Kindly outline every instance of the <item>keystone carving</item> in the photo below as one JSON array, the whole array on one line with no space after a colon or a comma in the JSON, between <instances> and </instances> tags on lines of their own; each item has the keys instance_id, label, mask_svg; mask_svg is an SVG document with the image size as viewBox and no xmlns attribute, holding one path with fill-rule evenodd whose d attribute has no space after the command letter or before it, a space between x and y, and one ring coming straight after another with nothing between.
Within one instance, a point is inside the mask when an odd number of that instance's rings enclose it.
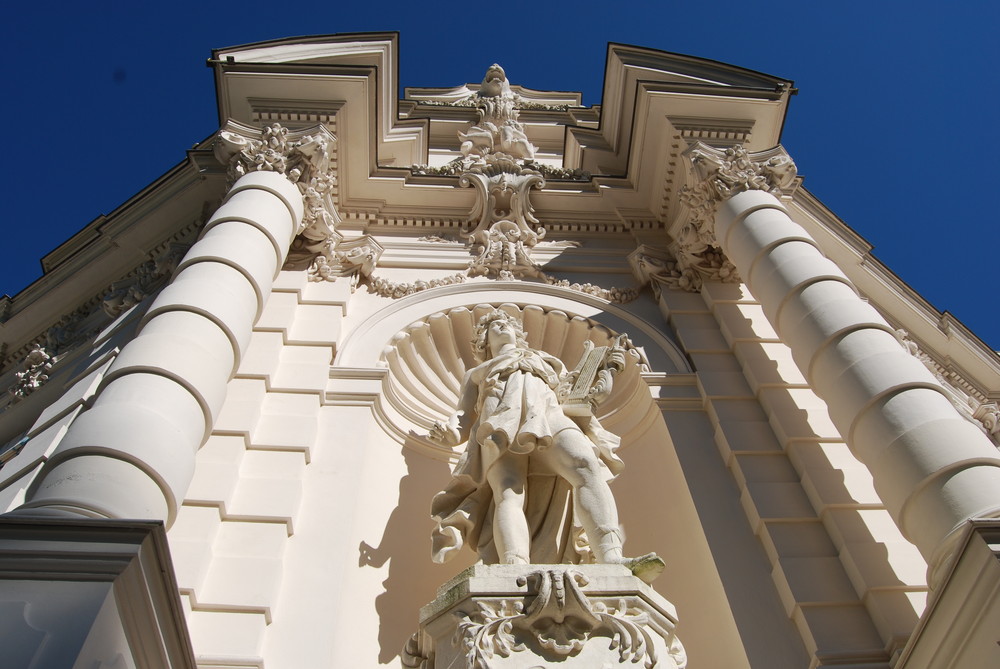
<instances>
[{"instance_id":1,"label":"keystone carving","mask_svg":"<svg viewBox=\"0 0 1000 669\"><path fill-rule=\"evenodd\" d=\"M470 265L470 276L482 275L503 280L541 276L541 269L530 257L531 250L546 234L534 215L530 199L530 189L543 187L545 182L539 172L520 166L508 156L491 154L483 157L484 165L478 165L463 173L459 182L462 187L474 186L477 194L476 204L470 215L470 222L475 222L475 229L465 235L478 254Z\"/></svg>"},{"instance_id":2,"label":"keystone carving","mask_svg":"<svg viewBox=\"0 0 1000 669\"><path fill-rule=\"evenodd\" d=\"M303 198L304 214L289 254L290 264L307 257L312 260L307 273L312 281L332 281L341 276L369 275L383 250L372 240L366 240L371 261L345 261L358 247L356 240L346 243L337 228L342 221L333 200L333 190L336 180L332 172L331 159L335 137L322 125L308 131L291 131L277 123L259 129L230 120L218 134L215 146L215 156L224 164L228 164L228 175L231 182L252 171L270 171L283 174L299 188Z\"/></svg>"},{"instance_id":3,"label":"keystone carving","mask_svg":"<svg viewBox=\"0 0 1000 669\"><path fill-rule=\"evenodd\" d=\"M794 163L780 145L767 151L751 154L741 145L719 150L698 141L686 153L696 178L696 184L682 188L679 194L681 201L688 209L688 216L673 233L674 240L669 249L676 259L675 265L664 275L676 280L677 287L691 291L698 291L705 280L710 280L735 283L740 280L735 268L718 247L714 232L714 217L718 203L740 192L751 190L779 192L792 187L797 173Z\"/></svg>"}]
</instances>

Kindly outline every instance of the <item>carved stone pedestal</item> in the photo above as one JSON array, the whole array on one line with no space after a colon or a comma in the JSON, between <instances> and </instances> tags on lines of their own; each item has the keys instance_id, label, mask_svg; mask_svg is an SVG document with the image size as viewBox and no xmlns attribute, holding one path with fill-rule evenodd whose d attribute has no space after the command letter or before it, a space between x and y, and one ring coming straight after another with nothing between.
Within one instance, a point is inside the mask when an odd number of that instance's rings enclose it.
<instances>
[{"instance_id":1,"label":"carved stone pedestal","mask_svg":"<svg viewBox=\"0 0 1000 669\"><path fill-rule=\"evenodd\" d=\"M687 665L684 650L674 633L677 620L673 606L621 565L474 565L440 587L436 600L421 609L419 631L411 638L403 654L403 665L423 669L539 669L553 667L600 669L622 666L664 669L682 669Z\"/></svg>"}]
</instances>

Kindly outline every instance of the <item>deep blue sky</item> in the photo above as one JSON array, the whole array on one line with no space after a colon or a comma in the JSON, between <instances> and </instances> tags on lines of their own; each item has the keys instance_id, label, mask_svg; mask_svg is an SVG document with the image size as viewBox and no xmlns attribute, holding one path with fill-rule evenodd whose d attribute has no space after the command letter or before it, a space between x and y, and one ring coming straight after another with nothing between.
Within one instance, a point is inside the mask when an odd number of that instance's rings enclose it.
<instances>
[{"instance_id":1,"label":"deep blue sky","mask_svg":"<svg viewBox=\"0 0 1000 669\"><path fill-rule=\"evenodd\" d=\"M998 213L995 207L1000 105L1000 1L972 0L951 5L920 0L761 3L741 2L495 2L211 2L150 4L99 2L54 5L21 3L6 12L0 32L7 62L3 101L7 131L2 167L4 251L0 271L0 293L15 294L40 275L39 258L97 216L110 211L184 158L184 150L218 129L213 80L204 62L214 48L296 35L399 30L402 86L450 86L479 80L490 62L501 62L513 82L534 88L583 91L585 104L599 103L608 41L625 42L718 60L794 80L801 93L792 100L783 140L812 192L876 247L874 254L937 308L950 311L994 348L1000 348L1000 315L997 296Z\"/></svg>"}]
</instances>

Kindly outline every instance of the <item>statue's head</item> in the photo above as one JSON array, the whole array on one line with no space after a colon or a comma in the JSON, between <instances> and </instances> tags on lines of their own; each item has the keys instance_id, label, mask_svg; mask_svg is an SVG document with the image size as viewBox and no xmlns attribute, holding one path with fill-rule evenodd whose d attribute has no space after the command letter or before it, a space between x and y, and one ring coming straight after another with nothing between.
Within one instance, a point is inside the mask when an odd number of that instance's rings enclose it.
<instances>
[{"instance_id":1,"label":"statue's head","mask_svg":"<svg viewBox=\"0 0 1000 669\"><path fill-rule=\"evenodd\" d=\"M510 86L503 69L499 64L494 64L487 70L478 93L480 97L497 97L511 93Z\"/></svg>"},{"instance_id":2,"label":"statue's head","mask_svg":"<svg viewBox=\"0 0 1000 669\"><path fill-rule=\"evenodd\" d=\"M473 351L480 360L486 359L490 351L488 338L490 326L494 321L503 321L509 324L514 332L518 347L527 348L528 346L525 333L520 319L500 309L495 308L479 319L475 329L475 337L472 341Z\"/></svg>"}]
</instances>

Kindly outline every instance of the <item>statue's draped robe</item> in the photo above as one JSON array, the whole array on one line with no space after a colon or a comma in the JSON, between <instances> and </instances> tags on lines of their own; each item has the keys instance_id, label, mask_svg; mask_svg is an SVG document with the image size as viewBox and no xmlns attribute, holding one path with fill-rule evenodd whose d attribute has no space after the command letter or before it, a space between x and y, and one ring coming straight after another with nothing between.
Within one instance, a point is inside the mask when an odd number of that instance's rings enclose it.
<instances>
[{"instance_id":1,"label":"statue's draped robe","mask_svg":"<svg viewBox=\"0 0 1000 669\"><path fill-rule=\"evenodd\" d=\"M433 537L433 557L438 563L448 560L466 543L476 549L483 561L489 564L499 562L492 531L493 497L486 475L492 465L506 452L526 454L552 447L555 435L565 429L580 431L589 438L609 480L618 475L624 466L615 453L619 442L618 437L604 430L594 417L570 418L563 413L555 391L564 367L560 360L545 353L525 348L514 348L485 362L476 405L476 420L471 429L467 448L456 465L449 485L432 501L432 515L437 522ZM581 528L574 520L572 491L567 482L546 470L532 457L529 466L526 512L531 538L531 562L536 564L575 563L592 559Z\"/></svg>"}]
</instances>

